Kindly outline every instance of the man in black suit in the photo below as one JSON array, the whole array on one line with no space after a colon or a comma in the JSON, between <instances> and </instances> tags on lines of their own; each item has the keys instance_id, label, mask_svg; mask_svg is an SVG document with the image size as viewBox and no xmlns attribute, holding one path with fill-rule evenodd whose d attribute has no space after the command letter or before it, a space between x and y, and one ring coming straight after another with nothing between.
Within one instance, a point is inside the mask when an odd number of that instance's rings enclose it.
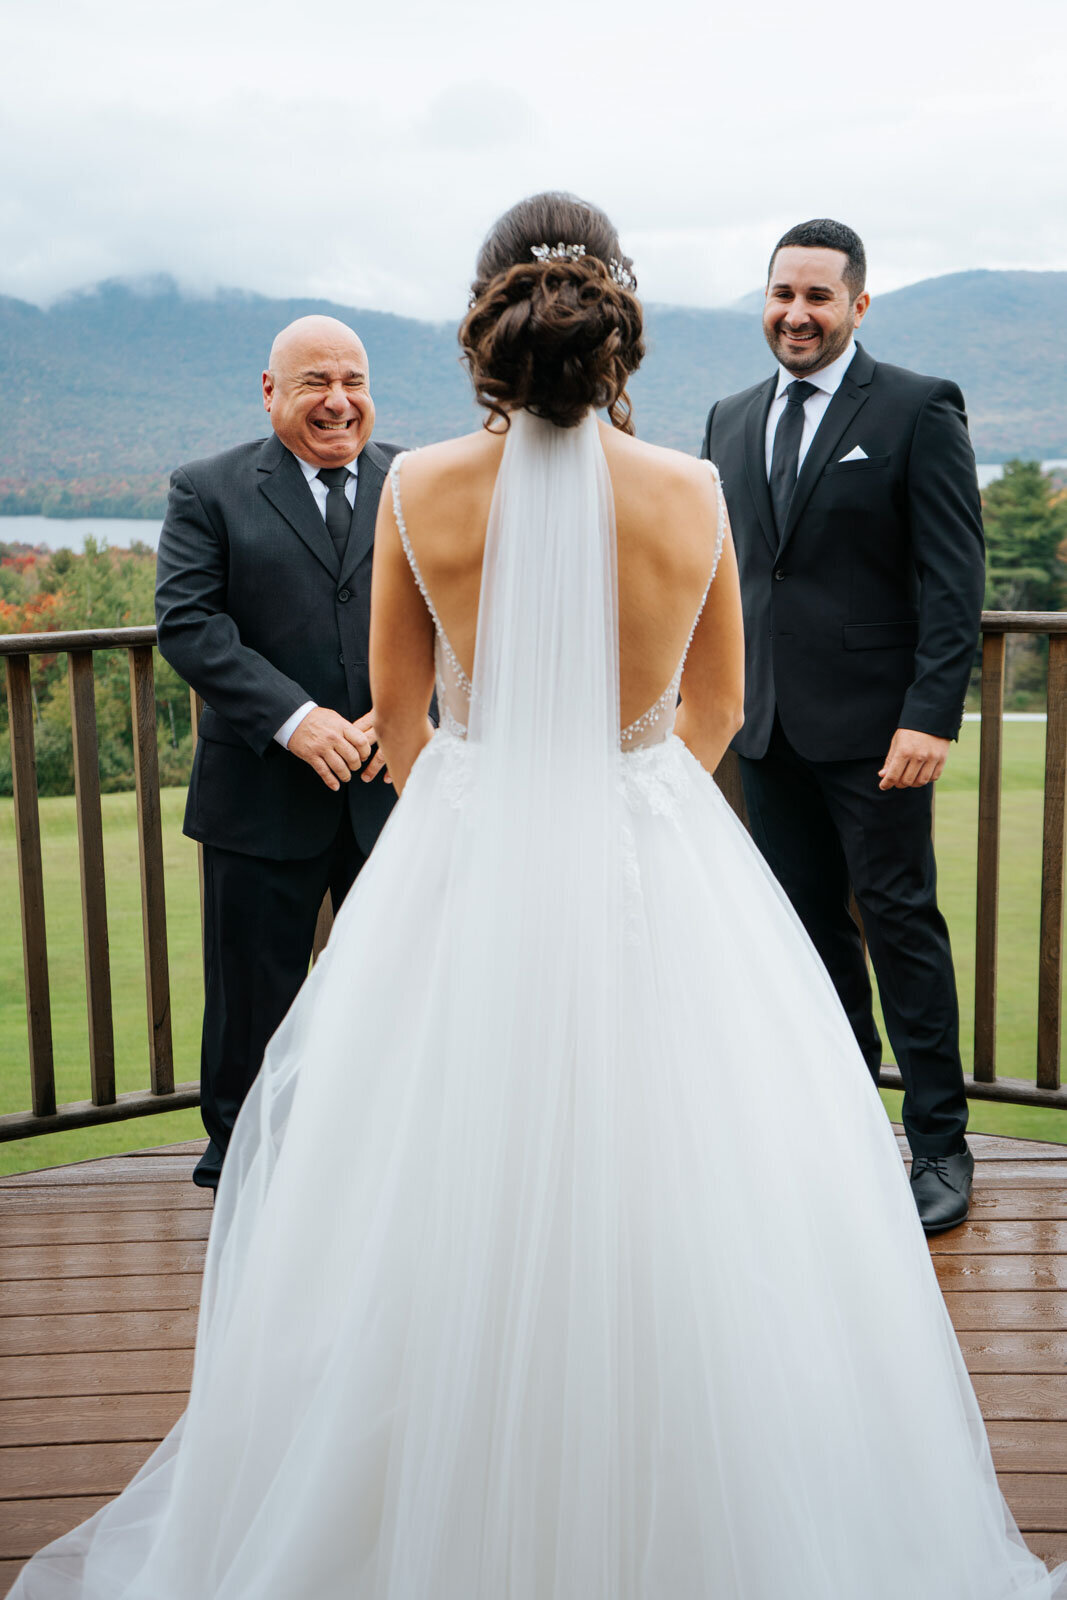
<instances>
[{"instance_id":1,"label":"man in black suit","mask_svg":"<svg viewBox=\"0 0 1067 1600\"><path fill-rule=\"evenodd\" d=\"M937 905L931 826L932 787L958 734L978 633L985 571L981 508L962 395L954 384L874 361L853 338L868 308L863 245L851 228L824 219L799 225L781 238L771 259L762 325L779 370L761 385L719 401L708 415L702 454L721 470L739 561L746 636L745 726L735 740L752 834L789 896L831 975L876 1083L882 1056L860 935L849 909L850 884L858 903L879 986L887 1028L905 1086L903 1120L913 1153L912 1188L924 1227L934 1233L962 1221L968 1210L973 1162L965 1141L967 1109L958 1041L958 1006L948 933Z\"/></svg>"},{"instance_id":2,"label":"man in black suit","mask_svg":"<svg viewBox=\"0 0 1067 1600\"><path fill-rule=\"evenodd\" d=\"M210 1143L194 1174L195 1183L214 1189L238 1111L259 1068L265 1048L307 974L319 906L328 888L336 911L385 823L394 799L374 743L368 660L372 549L378 501L395 447L370 443L374 419L366 351L351 329L329 317L304 317L278 335L261 381L273 429L272 435L175 471L158 551L156 606L160 652L205 699L185 816L185 833L204 845L205 1003L201 1066L202 1112Z\"/></svg>"}]
</instances>

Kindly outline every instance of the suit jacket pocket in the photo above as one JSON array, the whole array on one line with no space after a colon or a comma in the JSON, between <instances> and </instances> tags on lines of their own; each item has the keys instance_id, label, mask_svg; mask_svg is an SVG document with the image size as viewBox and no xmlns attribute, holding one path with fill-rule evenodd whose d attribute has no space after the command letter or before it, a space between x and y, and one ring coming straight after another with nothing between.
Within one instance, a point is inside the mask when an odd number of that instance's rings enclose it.
<instances>
[{"instance_id":1,"label":"suit jacket pocket","mask_svg":"<svg viewBox=\"0 0 1067 1600\"><path fill-rule=\"evenodd\" d=\"M894 648L914 648L918 640L918 620L903 620L892 622L851 624L843 627L843 643L846 650L860 650Z\"/></svg>"},{"instance_id":2,"label":"suit jacket pocket","mask_svg":"<svg viewBox=\"0 0 1067 1600\"><path fill-rule=\"evenodd\" d=\"M198 737L212 743L224 744L255 753L247 741L223 718L211 707L205 704L201 717L198 730Z\"/></svg>"},{"instance_id":3,"label":"suit jacket pocket","mask_svg":"<svg viewBox=\"0 0 1067 1600\"><path fill-rule=\"evenodd\" d=\"M827 465L824 471L824 476L841 472L854 472L868 470L887 466L892 458L888 453L883 455L871 456L862 459L844 460L838 460Z\"/></svg>"}]
</instances>

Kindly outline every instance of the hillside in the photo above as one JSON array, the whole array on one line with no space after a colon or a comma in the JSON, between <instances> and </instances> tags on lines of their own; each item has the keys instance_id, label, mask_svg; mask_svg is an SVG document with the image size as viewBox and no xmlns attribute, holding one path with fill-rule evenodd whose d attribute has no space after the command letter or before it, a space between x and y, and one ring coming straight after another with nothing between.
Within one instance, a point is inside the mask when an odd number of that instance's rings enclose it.
<instances>
[{"instance_id":1,"label":"hillside","mask_svg":"<svg viewBox=\"0 0 1067 1600\"><path fill-rule=\"evenodd\" d=\"M172 465L266 432L257 381L274 333L289 320L313 310L338 315L357 327L370 350L380 438L417 445L469 427L476 421L451 325L433 324L306 299L274 300L230 289L204 299L185 296L166 278L139 285L106 283L66 298L47 310L0 296L0 510L152 514ZM1067 455L1067 329L1059 312L1067 286L1067 274L980 271L928 280L877 299L861 335L872 354L912 368L954 377L967 395L977 455L988 462L1017 454L1046 458ZM639 430L646 438L695 451L709 404L717 397L757 381L772 369L760 326L748 296L735 310L648 307L648 358L632 387Z\"/></svg>"}]
</instances>

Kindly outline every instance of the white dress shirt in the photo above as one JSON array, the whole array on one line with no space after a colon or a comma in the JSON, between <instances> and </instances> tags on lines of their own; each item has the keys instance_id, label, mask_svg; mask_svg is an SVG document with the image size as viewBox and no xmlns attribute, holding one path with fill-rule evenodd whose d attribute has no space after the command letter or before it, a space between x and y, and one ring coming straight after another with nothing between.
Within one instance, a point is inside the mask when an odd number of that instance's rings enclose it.
<instances>
[{"instance_id":1,"label":"white dress shirt","mask_svg":"<svg viewBox=\"0 0 1067 1600\"><path fill-rule=\"evenodd\" d=\"M813 438L829 404L856 353L855 340L851 340L839 357L820 371L798 375L790 372L780 364L776 393L768 414L765 437L765 463L768 482L770 478L774 438L778 423L788 404L785 395L786 388L799 377L816 386L816 392L808 396L803 406L804 418L798 458L798 474Z\"/></svg>"},{"instance_id":2,"label":"white dress shirt","mask_svg":"<svg viewBox=\"0 0 1067 1600\"><path fill-rule=\"evenodd\" d=\"M326 517L328 486L318 477L319 467L296 457L324 521ZM296 710L276 732L273 738L287 749L292 734L310 711L316 708L315 701L308 701ZM347 464L348 478L344 488L349 506L354 507L358 478L358 457Z\"/></svg>"}]
</instances>

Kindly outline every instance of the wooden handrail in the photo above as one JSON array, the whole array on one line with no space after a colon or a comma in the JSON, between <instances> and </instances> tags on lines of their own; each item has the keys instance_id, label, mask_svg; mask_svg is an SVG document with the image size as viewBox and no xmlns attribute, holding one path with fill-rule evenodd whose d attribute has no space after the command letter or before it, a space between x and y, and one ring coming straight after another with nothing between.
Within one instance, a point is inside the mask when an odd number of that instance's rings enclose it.
<instances>
[{"instance_id":1,"label":"wooden handrail","mask_svg":"<svg viewBox=\"0 0 1067 1600\"><path fill-rule=\"evenodd\" d=\"M6 658L15 820L21 908L32 1110L0 1115L0 1141L191 1106L199 1100L196 1083L174 1083L174 1073L153 659L157 630L147 626L0 636L0 658ZM982 617L982 720L979 771L974 1076L966 1081L969 1096L1017 1104L1067 1107L1060 1069L1067 802L1067 612L985 612ZM1038 954L1038 1037L1036 1081L997 1078L996 1011L1003 701L1006 636L1044 634L1049 642L1040 947ZM56 1102L30 666L31 655L68 655L89 1023L88 1100L57 1107ZM126 649L130 676L148 1034L147 1089L116 1095L93 663L95 651ZM737 759L729 752L715 777L734 810L746 820ZM316 931L315 956L321 951L333 917L325 901ZM191 691L193 735L199 723L200 699ZM901 1086L892 1066L882 1074L887 1086Z\"/></svg>"}]
</instances>

